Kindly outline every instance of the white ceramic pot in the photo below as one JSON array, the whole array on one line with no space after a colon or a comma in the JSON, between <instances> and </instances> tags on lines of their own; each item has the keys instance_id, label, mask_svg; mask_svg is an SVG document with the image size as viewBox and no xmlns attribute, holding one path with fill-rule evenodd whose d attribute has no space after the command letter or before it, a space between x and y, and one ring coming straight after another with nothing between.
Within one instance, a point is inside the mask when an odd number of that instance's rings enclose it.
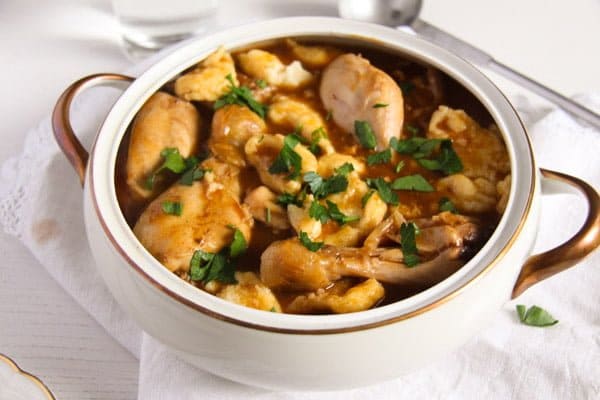
<instances>
[{"instance_id":1,"label":"white ceramic pot","mask_svg":"<svg viewBox=\"0 0 600 400\"><path fill-rule=\"evenodd\" d=\"M190 363L216 374L236 381L269 388L319 390L357 387L397 377L453 350L486 325L487 321L502 304L534 283L572 265L600 244L599 196L589 185L575 178L537 169L527 135L514 109L500 91L473 66L443 49L410 35L388 28L351 21L328 18L293 18L268 21L232 29L193 41L166 56L130 84L108 114L89 153L76 140L69 123L69 106L72 99L82 89L98 84L131 81L125 76L104 74L87 77L70 86L58 101L53 118L56 138L84 184L85 221L89 240L99 271L121 306L150 334L171 348ZM138 110L153 93L179 73L201 60L221 45L233 49L259 42L288 36L295 37L319 37L323 40L378 47L434 66L458 81L486 107L501 131L510 156L513 180L508 206L495 232L478 254L452 276L419 294L393 304L362 312L340 315L289 315L260 311L230 303L204 292L185 282L162 266L140 244L125 221L117 202L114 179L117 150L125 131ZM564 188L569 184L583 192L590 206L589 216L584 226L569 242L549 252L529 257L536 234L542 190Z\"/></svg>"}]
</instances>

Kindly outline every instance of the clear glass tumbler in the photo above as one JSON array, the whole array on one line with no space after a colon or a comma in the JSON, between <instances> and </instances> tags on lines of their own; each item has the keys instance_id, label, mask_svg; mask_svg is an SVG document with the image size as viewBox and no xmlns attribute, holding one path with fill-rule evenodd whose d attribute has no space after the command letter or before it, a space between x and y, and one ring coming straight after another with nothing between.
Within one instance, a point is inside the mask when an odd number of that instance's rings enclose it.
<instances>
[{"instance_id":1,"label":"clear glass tumbler","mask_svg":"<svg viewBox=\"0 0 600 400\"><path fill-rule=\"evenodd\" d=\"M112 0L114 12L119 22L122 36L126 46L129 51L151 52L194 35L205 33L215 24L217 5L217 0Z\"/></svg>"}]
</instances>

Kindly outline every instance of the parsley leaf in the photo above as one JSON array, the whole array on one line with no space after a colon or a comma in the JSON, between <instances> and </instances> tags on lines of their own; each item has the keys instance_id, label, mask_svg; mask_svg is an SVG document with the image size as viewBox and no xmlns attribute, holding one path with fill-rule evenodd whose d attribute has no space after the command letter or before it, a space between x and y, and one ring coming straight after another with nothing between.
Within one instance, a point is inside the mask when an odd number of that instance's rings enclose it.
<instances>
[{"instance_id":1,"label":"parsley leaf","mask_svg":"<svg viewBox=\"0 0 600 400\"><path fill-rule=\"evenodd\" d=\"M311 131L311 141L309 145L309 149L313 154L318 155L319 155L321 150L318 146L319 141L322 139L326 139L327 135L323 127L321 126L313 131L312 133Z\"/></svg>"},{"instance_id":2,"label":"parsley leaf","mask_svg":"<svg viewBox=\"0 0 600 400\"><path fill-rule=\"evenodd\" d=\"M398 173L400 172L405 165L405 162L401 160L402 161L399 161L395 168L395 172Z\"/></svg>"},{"instance_id":3,"label":"parsley leaf","mask_svg":"<svg viewBox=\"0 0 600 400\"><path fill-rule=\"evenodd\" d=\"M335 169L334 170L335 173L343 176L347 176L350 172L354 171L354 167L352 163L347 162Z\"/></svg>"},{"instance_id":4,"label":"parsley leaf","mask_svg":"<svg viewBox=\"0 0 600 400\"><path fill-rule=\"evenodd\" d=\"M255 82L256 85L261 89L263 89L267 87L268 85L266 81L262 79L257 79Z\"/></svg>"},{"instance_id":5,"label":"parsley leaf","mask_svg":"<svg viewBox=\"0 0 600 400\"><path fill-rule=\"evenodd\" d=\"M389 147L388 149L368 155L367 158L367 164L370 166L377 164L381 164L388 163L391 161L391 151Z\"/></svg>"},{"instance_id":6,"label":"parsley leaf","mask_svg":"<svg viewBox=\"0 0 600 400\"><path fill-rule=\"evenodd\" d=\"M264 119L267 111L267 106L255 100L251 91L248 87L244 86L237 87L230 73L225 77L230 83L229 92L220 97L214 104L213 108L216 110L227 105L236 104L247 107L258 115Z\"/></svg>"},{"instance_id":7,"label":"parsley leaf","mask_svg":"<svg viewBox=\"0 0 600 400\"><path fill-rule=\"evenodd\" d=\"M324 242L313 242L305 231L300 231L299 234L299 239L302 245L309 250L313 252L315 252L319 250L324 244Z\"/></svg>"},{"instance_id":8,"label":"parsley leaf","mask_svg":"<svg viewBox=\"0 0 600 400\"><path fill-rule=\"evenodd\" d=\"M236 283L235 274L235 263L233 259L245 252L247 248L247 242L241 231L232 226L234 230L233 238L228 250L224 249L217 253L212 253L201 250L196 250L192 256L190 263L189 275L191 281L201 281L205 284L214 280L225 283Z\"/></svg>"},{"instance_id":9,"label":"parsley leaf","mask_svg":"<svg viewBox=\"0 0 600 400\"><path fill-rule=\"evenodd\" d=\"M205 169L201 168L198 164L200 162L199 158L192 156L185 160L186 167L186 171L182 175L180 179L180 183L184 185L191 186L194 181L201 180L207 172L211 172L211 169Z\"/></svg>"},{"instance_id":10,"label":"parsley leaf","mask_svg":"<svg viewBox=\"0 0 600 400\"><path fill-rule=\"evenodd\" d=\"M372 179L368 178L366 182L369 187L376 189L381 199L388 204L397 205L399 204L399 199L397 194L392 189L389 183L387 183L383 178L380 177Z\"/></svg>"},{"instance_id":11,"label":"parsley leaf","mask_svg":"<svg viewBox=\"0 0 600 400\"><path fill-rule=\"evenodd\" d=\"M271 209L267 207L265 207L265 221L268 225L271 221Z\"/></svg>"},{"instance_id":12,"label":"parsley leaf","mask_svg":"<svg viewBox=\"0 0 600 400\"><path fill-rule=\"evenodd\" d=\"M348 185L348 181L346 177L340 174L336 174L328 178L324 179L318 174L312 171L304 174L303 180L309 185L311 191L317 200L332 194L345 191Z\"/></svg>"},{"instance_id":13,"label":"parsley leaf","mask_svg":"<svg viewBox=\"0 0 600 400\"><path fill-rule=\"evenodd\" d=\"M406 131L407 131L413 135L413 136L418 134L420 131L420 129L416 126L409 124L408 123L405 127Z\"/></svg>"},{"instance_id":14,"label":"parsley leaf","mask_svg":"<svg viewBox=\"0 0 600 400\"><path fill-rule=\"evenodd\" d=\"M328 214L331 219L337 222L341 225L343 225L347 223L356 221L360 219L360 216L349 216L342 213L339 208L337 204L329 200L326 200Z\"/></svg>"},{"instance_id":15,"label":"parsley leaf","mask_svg":"<svg viewBox=\"0 0 600 400\"><path fill-rule=\"evenodd\" d=\"M421 166L429 170L436 171L440 171L446 175L457 173L463 170L462 162L454 150L450 140L444 140L441 144L439 153L435 159L429 159L421 158L417 160Z\"/></svg>"},{"instance_id":16,"label":"parsley leaf","mask_svg":"<svg viewBox=\"0 0 600 400\"><path fill-rule=\"evenodd\" d=\"M373 129L367 121L362 121L356 120L354 123L355 133L358 138L360 143L364 148L369 149L373 149L377 146L376 138L374 134Z\"/></svg>"},{"instance_id":17,"label":"parsley leaf","mask_svg":"<svg viewBox=\"0 0 600 400\"><path fill-rule=\"evenodd\" d=\"M285 136L283 145L277 157L269 168L268 171L272 174L291 172L286 179L294 179L299 176L300 172L302 159L300 155L293 150L296 145L302 141L295 133Z\"/></svg>"},{"instance_id":18,"label":"parsley leaf","mask_svg":"<svg viewBox=\"0 0 600 400\"><path fill-rule=\"evenodd\" d=\"M309 216L314 219L321 222L323 224L327 222L330 219L329 214L327 208L316 201L313 201L310 206L309 209Z\"/></svg>"},{"instance_id":19,"label":"parsley leaf","mask_svg":"<svg viewBox=\"0 0 600 400\"><path fill-rule=\"evenodd\" d=\"M420 261L420 260L417 254L416 239L416 235L418 231L417 226L413 223L402 223L400 227L401 245L403 253L404 259L404 263L409 267L413 267L417 265Z\"/></svg>"},{"instance_id":20,"label":"parsley leaf","mask_svg":"<svg viewBox=\"0 0 600 400\"><path fill-rule=\"evenodd\" d=\"M183 206L180 202L164 201L161 205L162 210L167 214L179 216L182 214L182 210Z\"/></svg>"},{"instance_id":21,"label":"parsley leaf","mask_svg":"<svg viewBox=\"0 0 600 400\"><path fill-rule=\"evenodd\" d=\"M371 189L361 198L361 204L363 208L365 207L371 197L376 191L377 190Z\"/></svg>"},{"instance_id":22,"label":"parsley leaf","mask_svg":"<svg viewBox=\"0 0 600 400\"><path fill-rule=\"evenodd\" d=\"M411 155L415 158L420 158L429 156L442 140L440 139L428 139L420 137L412 137L408 139L399 140L393 136L390 140L390 147L401 154Z\"/></svg>"},{"instance_id":23,"label":"parsley leaf","mask_svg":"<svg viewBox=\"0 0 600 400\"><path fill-rule=\"evenodd\" d=\"M528 309L523 305L517 305L516 307L519 318L522 323L530 326L541 327L545 327L554 325L559 322L549 313L545 310L540 307L534 305Z\"/></svg>"},{"instance_id":24,"label":"parsley leaf","mask_svg":"<svg viewBox=\"0 0 600 400\"><path fill-rule=\"evenodd\" d=\"M164 148L160 153L164 160L160 167L149 176L146 180L145 185L148 190L152 190L153 188L155 179L158 174L164 170L169 170L175 173L179 173L183 172L186 168L185 160L177 148Z\"/></svg>"},{"instance_id":25,"label":"parsley leaf","mask_svg":"<svg viewBox=\"0 0 600 400\"><path fill-rule=\"evenodd\" d=\"M299 207L302 207L306 194L303 190L298 196L290 193L284 193L278 196L277 201L277 203L284 205L293 204Z\"/></svg>"},{"instance_id":26,"label":"parsley leaf","mask_svg":"<svg viewBox=\"0 0 600 400\"><path fill-rule=\"evenodd\" d=\"M392 189L399 190L409 190L425 192L431 192L435 190L429 183L422 175L418 174L414 174L398 178L391 184Z\"/></svg>"},{"instance_id":27,"label":"parsley leaf","mask_svg":"<svg viewBox=\"0 0 600 400\"><path fill-rule=\"evenodd\" d=\"M442 211L448 211L457 215L458 211L455 206L449 198L445 197L444 197L439 200L439 210Z\"/></svg>"},{"instance_id":28,"label":"parsley leaf","mask_svg":"<svg viewBox=\"0 0 600 400\"><path fill-rule=\"evenodd\" d=\"M373 105L373 108L381 108L386 107L390 104L384 103L377 103Z\"/></svg>"},{"instance_id":29,"label":"parsley leaf","mask_svg":"<svg viewBox=\"0 0 600 400\"><path fill-rule=\"evenodd\" d=\"M244 253L247 249L248 245L246 240L244 236L240 230L234 227L234 233L232 241L229 248L230 248L229 256L232 258L235 258Z\"/></svg>"}]
</instances>

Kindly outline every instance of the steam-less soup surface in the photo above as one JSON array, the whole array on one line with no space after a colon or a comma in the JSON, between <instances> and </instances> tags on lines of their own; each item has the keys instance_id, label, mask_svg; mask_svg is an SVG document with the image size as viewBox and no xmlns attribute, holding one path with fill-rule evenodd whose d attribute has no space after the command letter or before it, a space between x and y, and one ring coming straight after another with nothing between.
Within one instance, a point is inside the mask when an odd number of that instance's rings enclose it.
<instances>
[{"instance_id":1,"label":"steam-less soup surface","mask_svg":"<svg viewBox=\"0 0 600 400\"><path fill-rule=\"evenodd\" d=\"M314 43L299 43L289 38L266 46L229 53L220 48L152 96L139 111L120 148L116 180L121 207L137 238L158 261L187 282L228 301L271 312L304 313L342 313L360 311L402 299L434 285L459 269L481 248L497 224L506 204L510 187L510 165L504 142L482 106L465 90L439 71L382 51Z\"/></svg>"}]
</instances>

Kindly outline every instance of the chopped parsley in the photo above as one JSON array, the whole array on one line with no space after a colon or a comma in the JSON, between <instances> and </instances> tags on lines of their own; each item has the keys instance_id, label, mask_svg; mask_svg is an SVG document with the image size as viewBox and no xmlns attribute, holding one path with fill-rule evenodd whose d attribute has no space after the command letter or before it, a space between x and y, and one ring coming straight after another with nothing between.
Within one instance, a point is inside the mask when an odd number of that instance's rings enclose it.
<instances>
[{"instance_id":1,"label":"chopped parsley","mask_svg":"<svg viewBox=\"0 0 600 400\"><path fill-rule=\"evenodd\" d=\"M552 315L542 308L535 305L527 309L526 305L517 305L516 308L519 318L520 322L526 325L538 327L545 327L554 325L558 323L559 321L555 319Z\"/></svg>"},{"instance_id":2,"label":"chopped parsley","mask_svg":"<svg viewBox=\"0 0 600 400\"><path fill-rule=\"evenodd\" d=\"M361 204L363 208L365 207L369 200L376 191L377 190L372 189L368 189L370 190L361 198Z\"/></svg>"},{"instance_id":3,"label":"chopped parsley","mask_svg":"<svg viewBox=\"0 0 600 400\"><path fill-rule=\"evenodd\" d=\"M245 252L247 248L247 242L241 231L234 227L230 226L234 230L233 239L228 249L224 249L217 253L212 253L201 250L196 250L193 255L190 261L190 268L189 273L191 281L201 281L205 284L214 280L224 283L236 283L235 275L235 263L234 259Z\"/></svg>"},{"instance_id":4,"label":"chopped parsley","mask_svg":"<svg viewBox=\"0 0 600 400\"><path fill-rule=\"evenodd\" d=\"M373 105L373 108L383 108L388 106L390 104L384 103L377 103Z\"/></svg>"},{"instance_id":5,"label":"chopped parsley","mask_svg":"<svg viewBox=\"0 0 600 400\"><path fill-rule=\"evenodd\" d=\"M367 158L367 164L370 166L377 164L382 164L389 163L391 160L391 150L389 147L388 149L368 155Z\"/></svg>"},{"instance_id":6,"label":"chopped parsley","mask_svg":"<svg viewBox=\"0 0 600 400\"><path fill-rule=\"evenodd\" d=\"M390 147L401 154L411 155L423 167L429 170L435 171L439 171L447 175L453 174L462 171L463 167L462 162L454 150L451 141L447 139L428 139L420 137L413 137L405 140L399 140L393 137L390 141ZM439 152L432 158L426 158L431 156L439 146Z\"/></svg>"},{"instance_id":7,"label":"chopped parsley","mask_svg":"<svg viewBox=\"0 0 600 400\"><path fill-rule=\"evenodd\" d=\"M271 221L271 209L267 207L265 207L265 221L268 225Z\"/></svg>"},{"instance_id":8,"label":"chopped parsley","mask_svg":"<svg viewBox=\"0 0 600 400\"><path fill-rule=\"evenodd\" d=\"M321 139L326 139L327 137L326 130L322 127L320 127L316 129L311 133L311 141L309 145L309 149L313 154L318 155L320 154L320 150L322 150L318 147L318 143L319 143Z\"/></svg>"},{"instance_id":9,"label":"chopped parsley","mask_svg":"<svg viewBox=\"0 0 600 400\"><path fill-rule=\"evenodd\" d=\"M328 178L322 178L318 173L311 171L304 174L303 179L305 183L307 183L312 193L316 199L321 199L331 194L337 193L345 191L348 185L348 181L346 177L340 174L336 174Z\"/></svg>"},{"instance_id":10,"label":"chopped parsley","mask_svg":"<svg viewBox=\"0 0 600 400\"><path fill-rule=\"evenodd\" d=\"M453 203L449 198L445 197L444 197L439 200L439 209L441 212L446 211L456 214L458 213L458 211Z\"/></svg>"},{"instance_id":11,"label":"chopped parsley","mask_svg":"<svg viewBox=\"0 0 600 400\"><path fill-rule=\"evenodd\" d=\"M180 183L184 185L191 186L194 181L200 180L204 177L205 173L210 172L210 169L204 169L199 166L200 159L194 156L185 159L186 169L182 175L180 179Z\"/></svg>"},{"instance_id":12,"label":"chopped parsley","mask_svg":"<svg viewBox=\"0 0 600 400\"><path fill-rule=\"evenodd\" d=\"M265 89L268 85L266 81L262 79L257 79L255 82L256 86L261 89Z\"/></svg>"},{"instance_id":13,"label":"chopped parsley","mask_svg":"<svg viewBox=\"0 0 600 400\"><path fill-rule=\"evenodd\" d=\"M299 234L299 239L302 245L309 250L313 252L315 252L319 250L324 244L324 242L313 242L305 231L300 231Z\"/></svg>"},{"instance_id":14,"label":"chopped parsley","mask_svg":"<svg viewBox=\"0 0 600 400\"><path fill-rule=\"evenodd\" d=\"M405 162L401 160L402 161L399 161L395 168L395 172L398 173L402 170L405 165Z\"/></svg>"},{"instance_id":15,"label":"chopped parsley","mask_svg":"<svg viewBox=\"0 0 600 400\"><path fill-rule=\"evenodd\" d=\"M413 136L418 134L420 131L420 129L416 126L409 124L407 124L405 128L406 130L407 131L413 135Z\"/></svg>"},{"instance_id":16,"label":"chopped parsley","mask_svg":"<svg viewBox=\"0 0 600 400\"><path fill-rule=\"evenodd\" d=\"M285 205L292 204L298 206L298 207L302 207L304 200L306 196L306 192L305 191L301 191L298 195L296 195L289 193L284 193L278 196L277 201L278 204Z\"/></svg>"},{"instance_id":17,"label":"chopped parsley","mask_svg":"<svg viewBox=\"0 0 600 400\"><path fill-rule=\"evenodd\" d=\"M169 170L170 171L178 174L183 172L186 168L186 164L185 160L177 148L165 148L159 153L164 160L160 167L156 170L146 179L145 184L146 189L151 190L153 189L155 179L158 174L165 170Z\"/></svg>"},{"instance_id":18,"label":"chopped parsley","mask_svg":"<svg viewBox=\"0 0 600 400\"><path fill-rule=\"evenodd\" d=\"M404 259L404 263L409 267L413 267L417 265L420 261L418 254L417 256L416 237L418 233L418 227L413 223L402 223L400 227L401 245Z\"/></svg>"},{"instance_id":19,"label":"chopped parsley","mask_svg":"<svg viewBox=\"0 0 600 400\"><path fill-rule=\"evenodd\" d=\"M349 216L342 213L337 204L329 200L326 200L327 207L323 205L316 201L312 202L309 208L309 216L314 219L320 221L321 223L325 223L330 220L335 221L341 225L358 220L361 216Z\"/></svg>"},{"instance_id":20,"label":"chopped parsley","mask_svg":"<svg viewBox=\"0 0 600 400\"><path fill-rule=\"evenodd\" d=\"M227 105L235 104L247 107L258 115L264 119L267 111L267 106L255 100L251 91L247 86L236 86L232 76L229 74L225 77L230 83L229 91L218 99L214 104L213 108L216 110Z\"/></svg>"},{"instance_id":21,"label":"chopped parsley","mask_svg":"<svg viewBox=\"0 0 600 400\"><path fill-rule=\"evenodd\" d=\"M348 162L347 162L336 168L334 170L335 173L343 176L347 176L350 172L354 171L354 167L352 163Z\"/></svg>"},{"instance_id":22,"label":"chopped parsley","mask_svg":"<svg viewBox=\"0 0 600 400\"><path fill-rule=\"evenodd\" d=\"M379 177L374 179L368 178L366 182L368 186L374 189L378 192L380 198L385 202L392 205L399 205L399 200L398 195L392 189L389 183L383 179L383 178Z\"/></svg>"},{"instance_id":23,"label":"chopped parsley","mask_svg":"<svg viewBox=\"0 0 600 400\"><path fill-rule=\"evenodd\" d=\"M440 146L440 151L436 158L431 159L421 158L416 161L421 165L421 166L429 170L442 172L446 175L457 173L463 170L463 164L453 148L450 140L443 140Z\"/></svg>"},{"instance_id":24,"label":"chopped parsley","mask_svg":"<svg viewBox=\"0 0 600 400\"><path fill-rule=\"evenodd\" d=\"M285 137L282 149L268 170L272 174L285 173L290 172L286 179L296 179L300 174L302 158L299 154L294 151L294 147L300 143L301 139L295 134L290 134Z\"/></svg>"},{"instance_id":25,"label":"chopped parsley","mask_svg":"<svg viewBox=\"0 0 600 400\"><path fill-rule=\"evenodd\" d=\"M435 190L429 183L422 175L418 174L414 174L398 178L391 183L391 188L397 190L408 190L426 192L431 192Z\"/></svg>"},{"instance_id":26,"label":"chopped parsley","mask_svg":"<svg viewBox=\"0 0 600 400\"><path fill-rule=\"evenodd\" d=\"M172 215L179 216L183 213L182 212L183 205L179 202L168 201L164 201L161 205L162 210L167 214Z\"/></svg>"},{"instance_id":27,"label":"chopped parsley","mask_svg":"<svg viewBox=\"0 0 600 400\"><path fill-rule=\"evenodd\" d=\"M354 123L355 133L358 138L360 143L364 148L369 149L374 149L377 144L375 135L371 126L367 121L362 121L356 120Z\"/></svg>"}]
</instances>

